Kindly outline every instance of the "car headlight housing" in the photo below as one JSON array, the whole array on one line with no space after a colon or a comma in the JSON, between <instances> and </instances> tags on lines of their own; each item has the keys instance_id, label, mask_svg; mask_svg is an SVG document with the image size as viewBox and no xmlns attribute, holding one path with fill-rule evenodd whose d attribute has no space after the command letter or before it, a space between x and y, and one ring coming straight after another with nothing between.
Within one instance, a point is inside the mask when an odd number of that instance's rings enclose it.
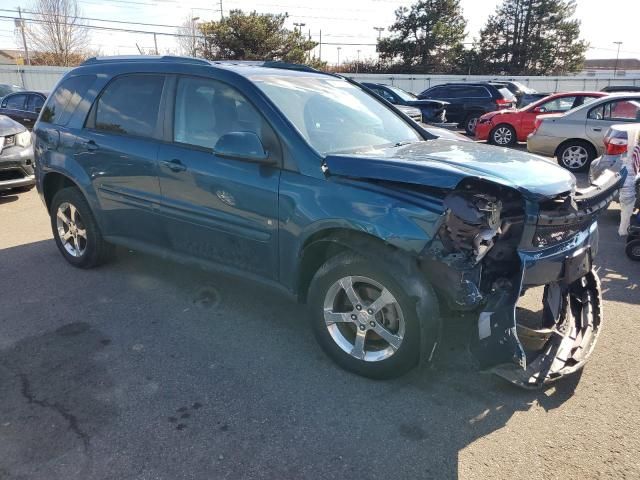
<instances>
[{"instance_id":1,"label":"car headlight housing","mask_svg":"<svg viewBox=\"0 0 640 480\"><path fill-rule=\"evenodd\" d=\"M31 143L31 132L27 131L25 131L15 135L16 141L15 140L16 145L23 147L27 147L32 144Z\"/></svg>"}]
</instances>

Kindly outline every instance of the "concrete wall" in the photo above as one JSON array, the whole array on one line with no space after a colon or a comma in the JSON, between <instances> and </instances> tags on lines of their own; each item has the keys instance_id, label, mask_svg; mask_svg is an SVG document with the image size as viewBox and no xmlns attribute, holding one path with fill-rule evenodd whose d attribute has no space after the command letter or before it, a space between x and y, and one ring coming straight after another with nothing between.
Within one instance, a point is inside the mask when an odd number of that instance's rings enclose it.
<instances>
[{"instance_id":1,"label":"concrete wall","mask_svg":"<svg viewBox=\"0 0 640 480\"><path fill-rule=\"evenodd\" d=\"M628 75L623 78L608 78L587 76L544 77L524 76L506 77L484 76L413 75L395 74L346 74L357 81L366 81L378 83L392 84L413 92L418 93L432 86L448 82L481 81L496 79L507 79L519 81L541 92L551 92L577 90L598 90L608 85L640 85L640 74L633 76ZM70 68L60 67L37 67L6 65L0 65L0 83L8 83L20 85L28 89L39 90L51 90L59 79Z\"/></svg>"}]
</instances>

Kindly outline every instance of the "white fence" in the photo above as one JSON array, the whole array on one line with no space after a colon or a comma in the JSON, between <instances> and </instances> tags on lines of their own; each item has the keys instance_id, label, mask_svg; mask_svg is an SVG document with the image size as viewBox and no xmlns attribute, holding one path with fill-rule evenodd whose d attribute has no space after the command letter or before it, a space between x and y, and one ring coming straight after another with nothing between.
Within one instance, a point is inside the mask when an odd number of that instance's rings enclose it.
<instances>
[{"instance_id":1,"label":"white fence","mask_svg":"<svg viewBox=\"0 0 640 480\"><path fill-rule=\"evenodd\" d=\"M583 91L597 91L608 85L640 86L640 73L636 76L627 75L623 78L605 78L590 76L506 76L502 77L490 76L417 75L395 74L347 74L347 76L357 81L389 84L394 85L414 93L419 93L432 86L449 82L474 82L492 80L514 80L524 84L540 92Z\"/></svg>"},{"instance_id":2,"label":"white fence","mask_svg":"<svg viewBox=\"0 0 640 480\"><path fill-rule=\"evenodd\" d=\"M628 74L624 77L612 78L606 78L590 76L517 76L511 77L481 76L420 75L400 74L345 74L358 81L365 81L395 85L412 92L418 93L431 86L449 82L474 82L498 79L507 80L516 80L541 92L552 92L582 90L598 90L609 85L635 85L640 86L640 74L632 75ZM20 85L27 89L48 91L52 89L61 76L70 68L60 67L0 65L0 83L7 83Z\"/></svg>"}]
</instances>

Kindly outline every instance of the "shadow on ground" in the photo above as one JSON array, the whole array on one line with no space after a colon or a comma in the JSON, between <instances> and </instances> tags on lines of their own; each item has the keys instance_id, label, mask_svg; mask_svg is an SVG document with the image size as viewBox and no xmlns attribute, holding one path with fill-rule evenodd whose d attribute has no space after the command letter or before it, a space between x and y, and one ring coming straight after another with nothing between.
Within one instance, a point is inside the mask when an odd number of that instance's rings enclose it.
<instances>
[{"instance_id":1,"label":"shadow on ground","mask_svg":"<svg viewBox=\"0 0 640 480\"><path fill-rule=\"evenodd\" d=\"M0 329L21 338L5 342L0 355L0 478L364 478L458 478L458 453L474 441L504 427L513 414L537 406L550 411L569 401L579 380L579 374L543 391L521 391L489 375L478 373L465 347L468 329L453 320L447 326L437 362L392 381L371 381L340 370L317 347L306 324L306 310L268 289L237 279L196 270L130 252L120 252L115 263L88 272L67 266L50 240L0 250L0 263L13 274L0 280L0 291L7 292L0 315ZM68 470L70 456L79 468Z\"/></svg>"}]
</instances>

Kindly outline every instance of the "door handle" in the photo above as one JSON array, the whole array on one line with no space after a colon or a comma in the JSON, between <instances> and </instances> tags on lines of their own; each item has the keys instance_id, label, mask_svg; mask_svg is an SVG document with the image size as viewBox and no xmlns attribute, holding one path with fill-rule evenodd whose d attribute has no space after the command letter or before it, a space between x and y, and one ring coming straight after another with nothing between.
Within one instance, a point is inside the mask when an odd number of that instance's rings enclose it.
<instances>
[{"instance_id":1,"label":"door handle","mask_svg":"<svg viewBox=\"0 0 640 480\"><path fill-rule=\"evenodd\" d=\"M84 145L85 149L88 151L94 151L98 149L99 148L97 144L94 140L90 140L84 143Z\"/></svg>"},{"instance_id":2,"label":"door handle","mask_svg":"<svg viewBox=\"0 0 640 480\"><path fill-rule=\"evenodd\" d=\"M181 172L186 170L188 168L178 159L173 159L169 161L162 161L161 164L165 166L174 172Z\"/></svg>"},{"instance_id":3,"label":"door handle","mask_svg":"<svg viewBox=\"0 0 640 480\"><path fill-rule=\"evenodd\" d=\"M601 132L602 130L602 128L600 127L593 127L592 130L596 132Z\"/></svg>"}]
</instances>

